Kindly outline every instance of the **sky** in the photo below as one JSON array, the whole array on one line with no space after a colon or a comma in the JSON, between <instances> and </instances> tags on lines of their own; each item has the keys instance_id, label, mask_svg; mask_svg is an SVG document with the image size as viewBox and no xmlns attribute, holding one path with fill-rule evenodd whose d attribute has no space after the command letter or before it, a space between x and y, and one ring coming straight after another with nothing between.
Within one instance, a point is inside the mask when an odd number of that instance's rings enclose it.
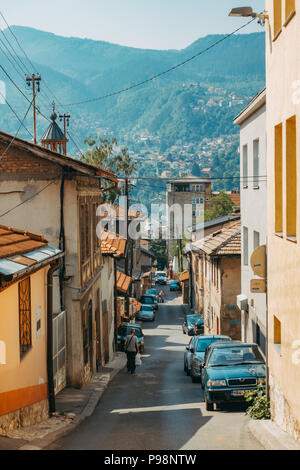
<instances>
[{"instance_id":1,"label":"sky","mask_svg":"<svg viewBox=\"0 0 300 470\"><path fill-rule=\"evenodd\" d=\"M249 18L229 18L228 14L231 8L241 6L252 6L254 11L260 12L264 10L265 0L137 0L1 0L0 8L10 25L16 25L27 26L65 36L95 39L132 47L151 49L182 49L201 37L211 34L230 32L247 22ZM264 30L255 22L242 31L246 33ZM0 26L5 26L1 19Z\"/></svg>"}]
</instances>

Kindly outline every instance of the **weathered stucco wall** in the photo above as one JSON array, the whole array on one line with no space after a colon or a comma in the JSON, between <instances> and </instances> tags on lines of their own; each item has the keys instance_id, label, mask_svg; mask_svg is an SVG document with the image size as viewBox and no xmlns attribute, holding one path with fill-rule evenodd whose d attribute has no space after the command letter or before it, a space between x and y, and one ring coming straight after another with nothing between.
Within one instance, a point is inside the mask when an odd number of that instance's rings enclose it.
<instances>
[{"instance_id":1,"label":"weathered stucco wall","mask_svg":"<svg viewBox=\"0 0 300 470\"><path fill-rule=\"evenodd\" d=\"M270 15L270 22L267 26L266 43L267 67L267 127L268 147L267 151L268 167L268 290L269 364L272 379L270 385L272 408L272 417L280 427L300 439L300 395L299 391L300 377L299 349L300 335L300 307L299 284L300 249L300 186L299 182L300 168L300 106L299 101L300 57L299 53L300 33L300 0L296 0L296 14L282 29L278 37L274 38L273 20L274 20L272 0L267 0L266 7ZM286 236L287 232L286 213L287 191L292 181L286 177L286 120L296 115L296 152L297 194L296 203L297 225L297 241L288 240ZM274 180L275 134L274 127L282 122L282 191L283 221L282 236L275 235L275 185ZM275 338L275 316L281 324L281 338Z\"/></svg>"}]
</instances>

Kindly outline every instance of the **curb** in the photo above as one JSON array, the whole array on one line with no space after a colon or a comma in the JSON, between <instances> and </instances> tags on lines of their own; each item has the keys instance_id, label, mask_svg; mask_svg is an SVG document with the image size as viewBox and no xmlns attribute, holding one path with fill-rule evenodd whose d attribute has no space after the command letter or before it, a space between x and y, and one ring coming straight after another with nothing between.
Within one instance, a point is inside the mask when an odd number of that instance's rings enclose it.
<instances>
[{"instance_id":1,"label":"curb","mask_svg":"<svg viewBox=\"0 0 300 470\"><path fill-rule=\"evenodd\" d=\"M300 445L290 435L279 428L273 421L269 420L251 420L249 424L248 423L248 428L251 433L261 444L266 450L300 450Z\"/></svg>"},{"instance_id":2,"label":"curb","mask_svg":"<svg viewBox=\"0 0 300 470\"><path fill-rule=\"evenodd\" d=\"M106 381L99 390L94 390L89 400L81 414L76 417L73 422L67 424L58 430L48 434L48 435L41 439L36 439L31 442L22 446L17 450L31 451L38 450L42 450L48 447L56 441L60 439L68 434L77 428L85 419L93 414L97 406L101 399L104 392L107 388L110 383L114 378L117 375L124 369L126 365L126 361L124 359L124 364L119 368L112 371Z\"/></svg>"}]
</instances>

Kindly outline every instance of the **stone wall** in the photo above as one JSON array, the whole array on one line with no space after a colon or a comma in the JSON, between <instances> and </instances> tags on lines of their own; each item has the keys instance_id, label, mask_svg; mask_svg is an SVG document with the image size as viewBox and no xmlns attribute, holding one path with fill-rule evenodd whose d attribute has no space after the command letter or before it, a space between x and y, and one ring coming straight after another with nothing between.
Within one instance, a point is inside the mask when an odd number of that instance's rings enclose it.
<instances>
[{"instance_id":1,"label":"stone wall","mask_svg":"<svg viewBox=\"0 0 300 470\"><path fill-rule=\"evenodd\" d=\"M40 402L2 416L0 416L0 435L4 436L9 432L15 429L22 427L28 427L39 423L49 418L49 411L48 400L43 400L45 401Z\"/></svg>"},{"instance_id":2,"label":"stone wall","mask_svg":"<svg viewBox=\"0 0 300 470\"><path fill-rule=\"evenodd\" d=\"M292 410L289 404L283 394L279 386L276 382L273 375L270 373L269 381L270 389L271 411L271 416L273 421L284 431L291 435L296 441L300 442L300 423L296 419L293 414Z\"/></svg>"}]
</instances>

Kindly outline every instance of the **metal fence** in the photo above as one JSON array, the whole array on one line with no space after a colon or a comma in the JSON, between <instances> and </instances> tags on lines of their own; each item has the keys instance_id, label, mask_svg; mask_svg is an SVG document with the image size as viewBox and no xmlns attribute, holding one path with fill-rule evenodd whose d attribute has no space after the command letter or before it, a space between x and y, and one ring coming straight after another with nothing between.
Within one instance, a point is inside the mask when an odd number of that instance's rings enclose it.
<instances>
[{"instance_id":1,"label":"metal fence","mask_svg":"<svg viewBox=\"0 0 300 470\"><path fill-rule=\"evenodd\" d=\"M66 365L67 361L66 352L66 312L62 312L53 316L53 368L54 380L55 394L59 393L63 389L66 387Z\"/></svg>"}]
</instances>

